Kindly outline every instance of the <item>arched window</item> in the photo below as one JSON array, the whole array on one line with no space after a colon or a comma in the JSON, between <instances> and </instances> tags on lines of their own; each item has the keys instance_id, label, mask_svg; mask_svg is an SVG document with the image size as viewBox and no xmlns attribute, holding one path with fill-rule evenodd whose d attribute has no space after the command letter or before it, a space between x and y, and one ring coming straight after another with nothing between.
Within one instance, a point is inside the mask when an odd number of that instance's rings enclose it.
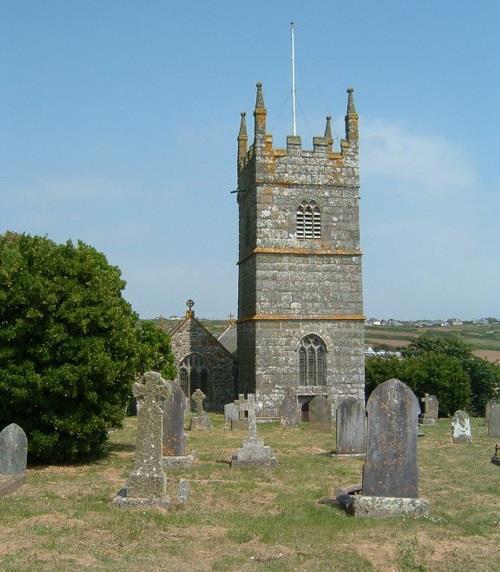
<instances>
[{"instance_id":1,"label":"arched window","mask_svg":"<svg viewBox=\"0 0 500 572\"><path fill-rule=\"evenodd\" d=\"M199 388L210 400L210 389L208 381L208 368L201 356L193 353L184 358L179 365L179 382L186 396L190 397L195 390Z\"/></svg>"},{"instance_id":2,"label":"arched window","mask_svg":"<svg viewBox=\"0 0 500 572\"><path fill-rule=\"evenodd\" d=\"M304 337L301 341L299 352L299 385L304 386L315 386L326 385L326 346L319 336L311 334Z\"/></svg>"},{"instance_id":3,"label":"arched window","mask_svg":"<svg viewBox=\"0 0 500 572\"><path fill-rule=\"evenodd\" d=\"M298 239L321 239L321 216L319 207L316 205L315 201L311 201L307 202L303 201L297 209L296 218L296 234Z\"/></svg>"}]
</instances>

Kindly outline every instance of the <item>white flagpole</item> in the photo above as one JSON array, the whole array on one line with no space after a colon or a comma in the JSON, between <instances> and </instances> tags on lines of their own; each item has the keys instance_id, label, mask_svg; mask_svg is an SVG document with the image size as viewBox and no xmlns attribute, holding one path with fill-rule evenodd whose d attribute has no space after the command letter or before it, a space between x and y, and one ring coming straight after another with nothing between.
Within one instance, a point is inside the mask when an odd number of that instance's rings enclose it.
<instances>
[{"instance_id":1,"label":"white flagpole","mask_svg":"<svg viewBox=\"0 0 500 572\"><path fill-rule=\"evenodd\" d=\"M296 136L296 102L295 73L295 51L294 28L294 24L295 23L291 22L291 48L292 70L292 121L293 135Z\"/></svg>"}]
</instances>

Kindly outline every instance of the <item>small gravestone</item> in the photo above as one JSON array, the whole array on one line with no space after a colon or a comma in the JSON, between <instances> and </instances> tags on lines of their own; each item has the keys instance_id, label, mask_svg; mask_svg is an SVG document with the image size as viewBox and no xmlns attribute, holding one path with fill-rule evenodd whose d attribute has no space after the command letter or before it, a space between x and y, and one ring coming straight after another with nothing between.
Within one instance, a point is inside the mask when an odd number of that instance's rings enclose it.
<instances>
[{"instance_id":1,"label":"small gravestone","mask_svg":"<svg viewBox=\"0 0 500 572\"><path fill-rule=\"evenodd\" d=\"M285 391L285 395L281 405L280 418L281 425L285 428L290 427L297 427L299 423L299 409L296 388L288 385Z\"/></svg>"},{"instance_id":2,"label":"small gravestone","mask_svg":"<svg viewBox=\"0 0 500 572\"><path fill-rule=\"evenodd\" d=\"M439 407L439 403L438 399L434 396L426 393L422 401L424 404L424 412L421 417L420 422L425 425L430 425L434 424L438 421Z\"/></svg>"},{"instance_id":3,"label":"small gravestone","mask_svg":"<svg viewBox=\"0 0 500 572\"><path fill-rule=\"evenodd\" d=\"M162 458L163 440L163 417L165 401L171 398L171 390L169 386L159 373L150 371L144 374L140 382L134 383L133 388L133 393L138 402L137 431L135 459L134 467L128 478L125 489L121 490L115 498L114 503L119 507L142 506L152 505L166 507L170 506L171 501L166 495L166 478L163 468Z\"/></svg>"},{"instance_id":4,"label":"small gravestone","mask_svg":"<svg viewBox=\"0 0 500 572\"><path fill-rule=\"evenodd\" d=\"M192 416L191 421L190 428L191 430L200 429L211 429L212 427L211 423L207 414L203 408L203 402L206 397L204 393L200 389L196 389L196 391L192 395L192 399L195 404L196 415Z\"/></svg>"},{"instance_id":5,"label":"small gravestone","mask_svg":"<svg viewBox=\"0 0 500 572\"><path fill-rule=\"evenodd\" d=\"M238 400L235 400L234 403L237 408L238 412L238 419L232 420L231 425L231 429L237 429L242 430L240 429L248 430L248 419L246 413L245 406L246 402L244 394L239 394Z\"/></svg>"},{"instance_id":6,"label":"small gravestone","mask_svg":"<svg viewBox=\"0 0 500 572\"><path fill-rule=\"evenodd\" d=\"M331 402L325 395L320 395L314 397L309 403L309 427L312 429L324 431L331 431L332 419Z\"/></svg>"},{"instance_id":7,"label":"small gravestone","mask_svg":"<svg viewBox=\"0 0 500 572\"><path fill-rule=\"evenodd\" d=\"M257 437L257 424L256 419L257 409L261 409L262 405L257 403L255 394L249 394L246 401L240 405L248 414L248 436L243 445L232 457L230 464L231 468L238 468L257 467L270 468L276 466L277 460L271 447L265 446L263 440Z\"/></svg>"},{"instance_id":8,"label":"small gravestone","mask_svg":"<svg viewBox=\"0 0 500 572\"><path fill-rule=\"evenodd\" d=\"M500 437L500 403L496 402L491 405L489 421L488 426L488 437Z\"/></svg>"},{"instance_id":9,"label":"small gravestone","mask_svg":"<svg viewBox=\"0 0 500 572\"><path fill-rule=\"evenodd\" d=\"M225 425L230 426L233 422L238 420L239 416L238 408L235 403L229 403L224 405L224 421Z\"/></svg>"},{"instance_id":10,"label":"small gravestone","mask_svg":"<svg viewBox=\"0 0 500 572\"><path fill-rule=\"evenodd\" d=\"M343 455L364 455L366 452L366 413L364 401L349 396L341 401L336 410L336 454Z\"/></svg>"},{"instance_id":11,"label":"small gravestone","mask_svg":"<svg viewBox=\"0 0 500 572\"><path fill-rule=\"evenodd\" d=\"M26 435L23 429L15 423L11 423L0 432L0 474L7 475L15 475L23 473L26 469L27 463L27 446L28 444Z\"/></svg>"},{"instance_id":12,"label":"small gravestone","mask_svg":"<svg viewBox=\"0 0 500 572\"><path fill-rule=\"evenodd\" d=\"M168 382L171 390L170 397L166 399L164 406L163 421L163 464L164 468L190 468L195 457L187 452L187 437L184 428L184 417L186 405L185 395L180 385L175 381Z\"/></svg>"},{"instance_id":13,"label":"small gravestone","mask_svg":"<svg viewBox=\"0 0 500 572\"><path fill-rule=\"evenodd\" d=\"M354 496L343 494L337 496L338 501L347 511L356 516L386 516L411 514L415 516L428 514L428 500L418 498L418 470L416 457L417 449L417 422L420 409L417 399L409 387L397 379L391 379L379 385L372 393L367 404L368 421L367 426L367 454L363 472L361 495Z\"/></svg>"},{"instance_id":14,"label":"small gravestone","mask_svg":"<svg viewBox=\"0 0 500 572\"><path fill-rule=\"evenodd\" d=\"M471 429L471 425L469 416L465 411L457 410L454 415L451 422L452 432L452 438L454 443L472 443Z\"/></svg>"}]
</instances>

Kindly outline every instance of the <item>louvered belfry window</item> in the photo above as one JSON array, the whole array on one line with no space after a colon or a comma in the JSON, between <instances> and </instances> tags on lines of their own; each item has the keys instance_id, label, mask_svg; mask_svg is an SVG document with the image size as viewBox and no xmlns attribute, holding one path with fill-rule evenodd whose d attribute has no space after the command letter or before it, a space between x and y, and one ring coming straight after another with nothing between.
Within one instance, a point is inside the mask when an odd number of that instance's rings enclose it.
<instances>
[{"instance_id":1,"label":"louvered belfry window","mask_svg":"<svg viewBox=\"0 0 500 572\"><path fill-rule=\"evenodd\" d=\"M299 352L299 385L304 386L315 386L326 385L326 346L320 337L313 334L305 336L301 341Z\"/></svg>"},{"instance_id":2,"label":"louvered belfry window","mask_svg":"<svg viewBox=\"0 0 500 572\"><path fill-rule=\"evenodd\" d=\"M302 202L297 209L296 221L297 227L297 238L302 239L321 239L321 216L319 208L313 200L308 202Z\"/></svg>"}]
</instances>

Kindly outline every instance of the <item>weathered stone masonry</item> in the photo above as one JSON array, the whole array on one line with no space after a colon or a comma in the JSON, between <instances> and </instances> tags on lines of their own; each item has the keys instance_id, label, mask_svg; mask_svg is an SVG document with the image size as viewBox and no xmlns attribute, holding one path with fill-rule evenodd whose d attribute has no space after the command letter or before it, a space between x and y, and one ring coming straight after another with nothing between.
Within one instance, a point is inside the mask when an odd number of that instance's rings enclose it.
<instances>
[{"instance_id":1,"label":"weathered stone masonry","mask_svg":"<svg viewBox=\"0 0 500 572\"><path fill-rule=\"evenodd\" d=\"M331 398L334 407L337 400L345 396L364 399L364 328L359 231L358 117L354 105L352 90L348 90L348 102L346 118L346 138L341 141L339 153L334 151L330 117L328 118L324 137L314 137L312 150L302 150L300 137L288 136L286 150L273 148L272 136L266 133L266 115L261 85L257 83L257 96L254 114L254 143L249 149L245 115L242 114L238 143L239 265L238 319L238 353L240 390L257 392L270 413L280 405L286 385L296 386L301 403L314 395L323 394ZM310 334L320 337L325 349L326 383L320 385L300 384L299 348L304 337ZM298 234L298 209L301 204L313 205L321 228L308 236Z\"/></svg>"}]
</instances>

